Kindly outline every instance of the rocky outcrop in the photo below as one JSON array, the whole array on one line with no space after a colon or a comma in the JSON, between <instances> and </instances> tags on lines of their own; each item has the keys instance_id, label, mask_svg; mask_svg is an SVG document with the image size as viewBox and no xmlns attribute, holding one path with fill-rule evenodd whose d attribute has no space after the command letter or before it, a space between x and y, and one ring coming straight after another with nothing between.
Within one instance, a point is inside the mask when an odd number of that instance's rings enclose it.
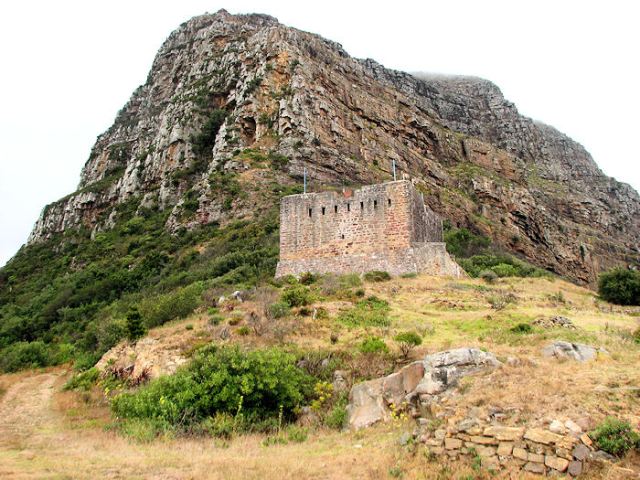
<instances>
[{"instance_id":1,"label":"rocky outcrop","mask_svg":"<svg viewBox=\"0 0 640 480\"><path fill-rule=\"evenodd\" d=\"M400 370L388 376L364 382L353 386L350 392L347 410L349 427L355 429L366 427L378 422L390 419L393 413L407 408L416 411L420 405L425 406L430 402L438 400L438 396L455 386L460 378L486 368L495 367L501 364L492 354L471 348L461 348L428 355L423 360L411 363Z\"/></svg>"},{"instance_id":2,"label":"rocky outcrop","mask_svg":"<svg viewBox=\"0 0 640 480\"><path fill-rule=\"evenodd\" d=\"M186 363L187 359L182 350L183 345L178 341L173 342L163 341L150 337L146 337L132 344L127 341L123 341L105 353L96 365L97 369L102 372L110 371L115 372L125 372L128 380L137 382L175 373L178 367Z\"/></svg>"},{"instance_id":3,"label":"rocky outcrop","mask_svg":"<svg viewBox=\"0 0 640 480\"><path fill-rule=\"evenodd\" d=\"M171 231L258 215L266 200L236 196L224 199L211 176L221 172L244 173L258 169L255 152L278 162L278 182L298 182L306 166L312 189L318 190L337 185L378 183L391 177L391 161L420 188L428 205L442 216L493 238L495 242L540 266L584 283L593 282L600 269L639 262L640 198L632 188L603 175L584 148L556 130L523 117L494 84L482 79L461 77L421 77L389 70L373 61L350 58L339 44L280 24L273 18L262 15L232 15L222 12L192 18L169 36L156 57L146 83L137 89L117 117L112 127L98 138L83 169L77 191L44 209L28 240L35 243L69 229L84 227L95 233L112 227L117 206L171 211L166 226ZM216 115L225 116L215 129L209 128ZM267 188L268 182L257 179L258 188Z\"/></svg>"}]
</instances>

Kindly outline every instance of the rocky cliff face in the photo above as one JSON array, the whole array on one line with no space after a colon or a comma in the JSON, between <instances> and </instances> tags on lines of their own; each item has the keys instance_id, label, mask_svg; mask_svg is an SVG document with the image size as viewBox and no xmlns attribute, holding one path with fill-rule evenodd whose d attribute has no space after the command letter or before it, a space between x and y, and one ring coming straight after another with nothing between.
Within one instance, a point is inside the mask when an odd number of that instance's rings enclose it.
<instances>
[{"instance_id":1,"label":"rocky cliff face","mask_svg":"<svg viewBox=\"0 0 640 480\"><path fill-rule=\"evenodd\" d=\"M584 148L556 130L521 116L495 85L478 78L417 76L389 70L373 61L350 58L338 43L279 24L274 18L262 15L232 15L222 11L190 20L172 33L159 51L146 83L136 90L109 130L99 137L82 172L78 191L45 208L28 241L34 243L70 228L86 227L95 232L109 228L118 205L132 201L140 208L172 209L167 225L170 230L250 216L260 209L258 191L266 184L263 161L275 165L280 179L299 179L305 166L309 171L313 190L348 184L365 184L389 179L391 160L418 185L430 207L457 225L470 227L492 238L498 244L538 265L581 282L593 282L598 271L613 265L638 262L640 255L640 197L631 187L604 176ZM250 195L221 195L226 177L251 174L254 181Z\"/></svg>"}]
</instances>

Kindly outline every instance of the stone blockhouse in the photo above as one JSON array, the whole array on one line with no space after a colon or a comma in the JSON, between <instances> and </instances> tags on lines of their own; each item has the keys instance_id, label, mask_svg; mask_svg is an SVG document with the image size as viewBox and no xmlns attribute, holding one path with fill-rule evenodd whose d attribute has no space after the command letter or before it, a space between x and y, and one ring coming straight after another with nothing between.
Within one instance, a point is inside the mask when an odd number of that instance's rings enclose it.
<instances>
[{"instance_id":1,"label":"stone blockhouse","mask_svg":"<svg viewBox=\"0 0 640 480\"><path fill-rule=\"evenodd\" d=\"M462 269L449 257L443 242L441 219L424 205L423 197L407 179L363 187L356 190L345 189L341 192L333 191L293 195L282 198L280 216L280 257L275 276L299 275L305 272L322 273L361 273L374 270L386 271L394 275L425 272L429 274L459 276L463 275Z\"/></svg>"}]
</instances>

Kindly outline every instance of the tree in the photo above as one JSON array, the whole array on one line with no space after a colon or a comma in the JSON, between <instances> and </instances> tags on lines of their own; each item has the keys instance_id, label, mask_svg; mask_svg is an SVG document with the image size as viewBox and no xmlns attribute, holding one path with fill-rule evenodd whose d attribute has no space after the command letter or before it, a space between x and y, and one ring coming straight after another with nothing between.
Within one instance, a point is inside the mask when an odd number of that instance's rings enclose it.
<instances>
[{"instance_id":1,"label":"tree","mask_svg":"<svg viewBox=\"0 0 640 480\"><path fill-rule=\"evenodd\" d=\"M140 313L136 307L132 307L127 314L126 329L127 338L131 341L135 341L146 333L146 330Z\"/></svg>"},{"instance_id":2,"label":"tree","mask_svg":"<svg viewBox=\"0 0 640 480\"><path fill-rule=\"evenodd\" d=\"M399 343L399 347L402 353L404 359L407 359L414 347L420 345L422 342L422 338L416 333L412 331L408 331L397 334L394 338L395 341Z\"/></svg>"},{"instance_id":3,"label":"tree","mask_svg":"<svg viewBox=\"0 0 640 480\"><path fill-rule=\"evenodd\" d=\"M621 268L616 268L604 273L599 277L598 288L599 295L605 300L612 303L623 305L640 305L640 272Z\"/></svg>"}]
</instances>

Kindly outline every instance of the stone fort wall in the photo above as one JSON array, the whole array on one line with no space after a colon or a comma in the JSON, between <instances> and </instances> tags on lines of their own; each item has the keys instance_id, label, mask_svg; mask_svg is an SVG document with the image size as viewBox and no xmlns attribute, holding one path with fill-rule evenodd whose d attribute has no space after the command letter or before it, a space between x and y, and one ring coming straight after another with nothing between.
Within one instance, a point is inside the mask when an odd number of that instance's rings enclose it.
<instances>
[{"instance_id":1,"label":"stone fort wall","mask_svg":"<svg viewBox=\"0 0 640 480\"><path fill-rule=\"evenodd\" d=\"M298 275L308 271L318 273L341 273L383 270L395 275L405 273L426 271L436 274L461 275L460 269L447 254L442 238L442 221L436 214L424 206L423 200L410 181L403 180L362 187L357 190L351 190L293 195L282 198L280 217L280 259L275 276Z\"/></svg>"}]
</instances>

